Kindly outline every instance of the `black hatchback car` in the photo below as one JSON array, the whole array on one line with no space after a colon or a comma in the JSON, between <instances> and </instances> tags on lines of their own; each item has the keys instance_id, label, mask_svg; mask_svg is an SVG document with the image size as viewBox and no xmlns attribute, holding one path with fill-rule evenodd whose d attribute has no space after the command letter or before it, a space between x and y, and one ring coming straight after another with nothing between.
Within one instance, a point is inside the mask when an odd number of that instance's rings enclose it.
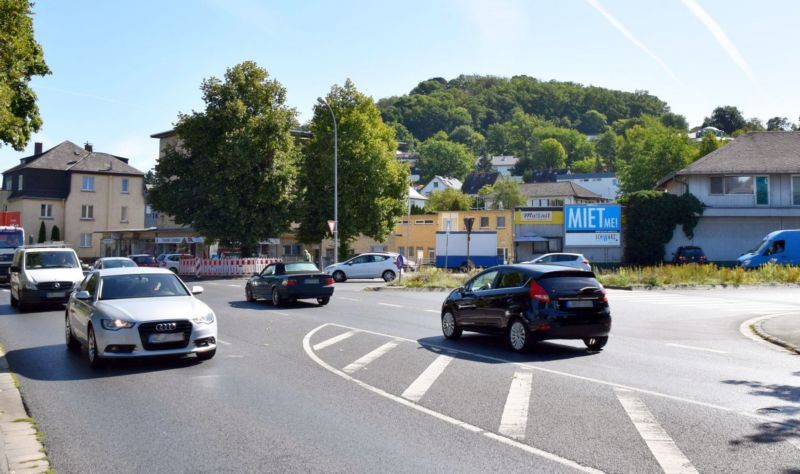
<instances>
[{"instance_id":1,"label":"black hatchback car","mask_svg":"<svg viewBox=\"0 0 800 474\"><path fill-rule=\"evenodd\" d=\"M610 310L605 290L590 271L545 264L516 264L492 267L476 275L466 282L464 286L451 292L443 303L441 314L442 332L447 339L458 339L464 331L504 335L511 349L516 352L523 351L535 341L554 339L582 339L590 351L599 351L606 345L611 326Z\"/></svg>"},{"instance_id":2,"label":"black hatchback car","mask_svg":"<svg viewBox=\"0 0 800 474\"><path fill-rule=\"evenodd\" d=\"M680 246L673 255L673 264L699 263L707 263L707 258L702 248L697 246Z\"/></svg>"}]
</instances>

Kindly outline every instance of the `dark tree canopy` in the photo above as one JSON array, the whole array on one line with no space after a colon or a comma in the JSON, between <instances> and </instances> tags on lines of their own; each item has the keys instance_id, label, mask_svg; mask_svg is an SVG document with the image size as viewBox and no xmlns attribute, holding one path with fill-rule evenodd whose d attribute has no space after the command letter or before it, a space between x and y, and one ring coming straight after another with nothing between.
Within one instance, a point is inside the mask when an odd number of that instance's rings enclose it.
<instances>
[{"instance_id":1,"label":"dark tree canopy","mask_svg":"<svg viewBox=\"0 0 800 474\"><path fill-rule=\"evenodd\" d=\"M714 109L710 118L706 118L703 123L702 127L712 126L723 130L726 134L731 135L735 131L744 128L747 122L739 109L734 106L722 106Z\"/></svg>"},{"instance_id":2,"label":"dark tree canopy","mask_svg":"<svg viewBox=\"0 0 800 474\"><path fill-rule=\"evenodd\" d=\"M245 254L262 239L276 236L288 229L293 217L292 205L296 196L295 185L298 155L290 130L296 123L296 111L285 104L286 91L278 82L269 78L268 73L253 62L248 61L227 69L224 82L214 77L203 81L201 88L206 107L204 111L180 115L175 130L181 142L179 147L169 149L156 165L156 182L149 194L153 209L173 215L179 224L192 224L200 234L212 240L241 245Z\"/></svg>"},{"instance_id":3,"label":"dark tree canopy","mask_svg":"<svg viewBox=\"0 0 800 474\"><path fill-rule=\"evenodd\" d=\"M44 60L42 48L34 37L32 14L32 2L25 0L3 0L0 4L0 142L4 142L18 151L23 151L32 134L40 129L42 123L36 101L37 97L29 85L31 77L49 75L50 71Z\"/></svg>"}]
</instances>

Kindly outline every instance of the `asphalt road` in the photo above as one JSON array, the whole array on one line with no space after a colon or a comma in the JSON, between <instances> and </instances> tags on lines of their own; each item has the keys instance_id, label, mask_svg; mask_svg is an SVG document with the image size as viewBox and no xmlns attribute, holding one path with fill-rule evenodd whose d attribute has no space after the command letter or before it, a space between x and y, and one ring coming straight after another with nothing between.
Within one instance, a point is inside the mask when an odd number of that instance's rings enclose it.
<instances>
[{"instance_id":1,"label":"asphalt road","mask_svg":"<svg viewBox=\"0 0 800 474\"><path fill-rule=\"evenodd\" d=\"M8 291L0 292L0 338L13 371L17 372L27 407L40 426L52 466L60 473L121 472L578 472L717 472L800 473L800 364L796 356L743 335L739 327L748 319L769 314L800 311L797 289L625 292L609 293L614 323L609 345L601 353L587 353L579 340L541 343L525 355L512 355L497 338L467 334L458 341L444 341L437 316L444 292L360 291L379 282L338 284L331 303L324 307L302 302L282 308L244 301L243 280L205 281L203 299L218 313L220 347L215 359L200 364L193 359L122 361L98 372L90 369L84 355L68 354L63 343L63 309L21 315L8 306Z\"/></svg>"}]
</instances>

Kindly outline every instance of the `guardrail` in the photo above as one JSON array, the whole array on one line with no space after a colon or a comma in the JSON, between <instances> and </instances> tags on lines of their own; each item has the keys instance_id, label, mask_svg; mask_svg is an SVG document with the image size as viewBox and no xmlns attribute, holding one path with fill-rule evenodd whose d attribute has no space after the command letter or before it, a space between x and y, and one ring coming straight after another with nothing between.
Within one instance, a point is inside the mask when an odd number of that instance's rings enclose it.
<instances>
[{"instance_id":1,"label":"guardrail","mask_svg":"<svg viewBox=\"0 0 800 474\"><path fill-rule=\"evenodd\" d=\"M197 257L184 257L180 259L178 270L178 274L182 276L193 276L197 277L210 276L224 277L247 276L261 271L269 264L282 261L281 259L269 258L250 258L228 259L204 259Z\"/></svg>"}]
</instances>

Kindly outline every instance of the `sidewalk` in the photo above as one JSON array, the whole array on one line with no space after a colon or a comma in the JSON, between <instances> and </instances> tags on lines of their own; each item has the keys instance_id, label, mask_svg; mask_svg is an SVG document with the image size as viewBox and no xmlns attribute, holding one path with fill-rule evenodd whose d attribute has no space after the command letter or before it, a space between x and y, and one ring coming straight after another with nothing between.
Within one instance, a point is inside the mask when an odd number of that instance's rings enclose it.
<instances>
[{"instance_id":1,"label":"sidewalk","mask_svg":"<svg viewBox=\"0 0 800 474\"><path fill-rule=\"evenodd\" d=\"M50 467L43 446L37 437L37 431L35 425L29 417L23 404L21 395L10 372L4 351L0 350L0 473L44 473L49 471Z\"/></svg>"},{"instance_id":2,"label":"sidewalk","mask_svg":"<svg viewBox=\"0 0 800 474\"><path fill-rule=\"evenodd\" d=\"M761 337L768 341L781 346L800 355L800 314L791 314L778 316L756 322L753 326L754 331Z\"/></svg>"}]
</instances>

